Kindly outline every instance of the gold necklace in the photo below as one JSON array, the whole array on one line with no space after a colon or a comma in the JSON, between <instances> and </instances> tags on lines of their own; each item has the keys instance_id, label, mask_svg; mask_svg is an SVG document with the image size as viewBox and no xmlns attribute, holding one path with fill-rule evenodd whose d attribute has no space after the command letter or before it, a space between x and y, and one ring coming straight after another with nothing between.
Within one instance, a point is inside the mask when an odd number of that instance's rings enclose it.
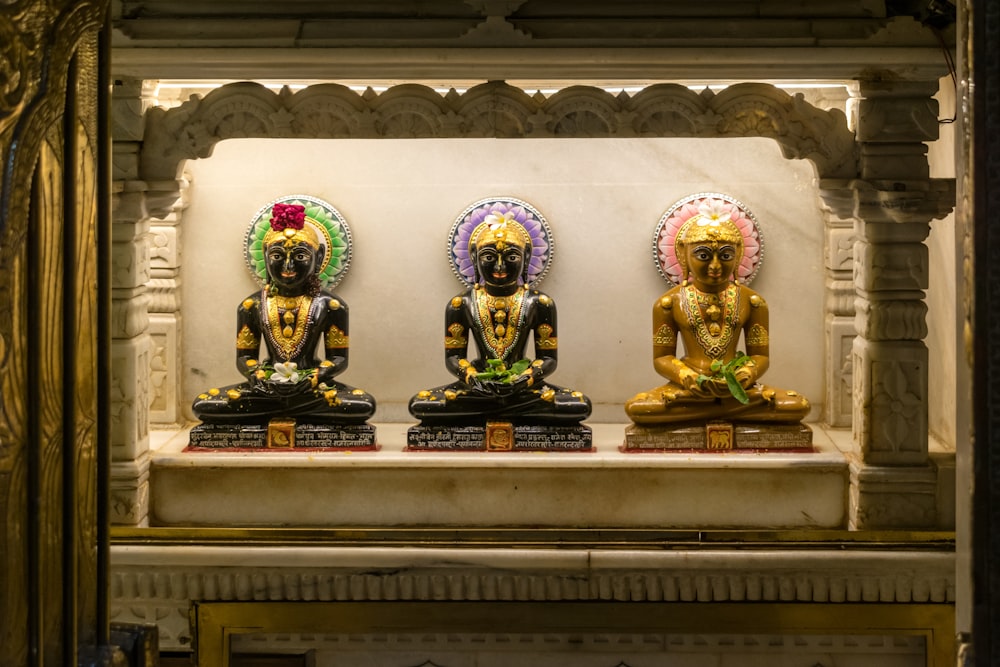
<instances>
[{"instance_id":1,"label":"gold necklace","mask_svg":"<svg viewBox=\"0 0 1000 667\"><path fill-rule=\"evenodd\" d=\"M311 315L312 297L305 294L293 297L267 294L266 289L262 298L266 300L266 325L264 329L273 347L286 362L300 353L311 323Z\"/></svg>"},{"instance_id":2,"label":"gold necklace","mask_svg":"<svg viewBox=\"0 0 1000 667\"><path fill-rule=\"evenodd\" d=\"M693 286L685 286L681 303L684 312L694 331L696 339L710 359L721 359L726 353L734 335L738 309L739 287L735 284L731 284L719 295L702 293Z\"/></svg>"},{"instance_id":3,"label":"gold necklace","mask_svg":"<svg viewBox=\"0 0 1000 667\"><path fill-rule=\"evenodd\" d=\"M525 289L518 289L515 293L508 296L493 296L477 286L474 293L476 302L474 314L477 327L482 333L483 341L495 358L503 359L520 337L523 300Z\"/></svg>"}]
</instances>

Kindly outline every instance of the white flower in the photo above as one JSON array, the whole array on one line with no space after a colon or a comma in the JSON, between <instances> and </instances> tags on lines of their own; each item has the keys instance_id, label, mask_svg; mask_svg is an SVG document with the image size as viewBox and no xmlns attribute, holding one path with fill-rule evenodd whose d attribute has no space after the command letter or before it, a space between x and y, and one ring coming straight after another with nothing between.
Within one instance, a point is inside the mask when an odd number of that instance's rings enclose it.
<instances>
[{"instance_id":1,"label":"white flower","mask_svg":"<svg viewBox=\"0 0 1000 667\"><path fill-rule=\"evenodd\" d=\"M299 381L299 375L296 362L279 362L274 364L274 371L270 378L271 382L282 383L295 383Z\"/></svg>"},{"instance_id":2,"label":"white flower","mask_svg":"<svg viewBox=\"0 0 1000 667\"><path fill-rule=\"evenodd\" d=\"M717 224L730 220L732 210L730 206L722 200L716 199L706 199L698 206L699 212L704 218L698 221L698 225Z\"/></svg>"}]
</instances>

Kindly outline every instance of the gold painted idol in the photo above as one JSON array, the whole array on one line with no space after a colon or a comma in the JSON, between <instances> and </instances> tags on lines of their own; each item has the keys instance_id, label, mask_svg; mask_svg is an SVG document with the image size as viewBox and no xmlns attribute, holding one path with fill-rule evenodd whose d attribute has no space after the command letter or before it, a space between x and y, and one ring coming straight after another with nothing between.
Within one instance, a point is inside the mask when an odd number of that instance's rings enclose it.
<instances>
[{"instance_id":1,"label":"gold painted idol","mask_svg":"<svg viewBox=\"0 0 1000 667\"><path fill-rule=\"evenodd\" d=\"M247 240L248 263L264 282L263 288L247 296L237 307L235 348L237 369L247 379L240 384L210 389L197 397L193 404L194 415L207 424L265 423L275 417L296 418L303 422L348 424L365 422L374 413L375 401L371 395L333 379L348 367L349 340L347 303L322 287L322 283L344 267L343 254L347 248L346 231L318 201L304 204L276 203L252 225Z\"/></svg>"},{"instance_id":2,"label":"gold painted idol","mask_svg":"<svg viewBox=\"0 0 1000 667\"><path fill-rule=\"evenodd\" d=\"M809 413L809 402L795 391L779 389L758 383L770 364L768 305L760 295L737 278L755 265L745 260L745 234L758 252L757 239L745 231L750 223L744 218L733 220L739 208L720 200L706 200L673 229L668 228L662 254L669 255L677 284L658 299L653 308L653 362L655 370L668 381L663 385L632 397L624 407L629 418L637 424L649 426L714 419L761 422L799 422Z\"/></svg>"}]
</instances>

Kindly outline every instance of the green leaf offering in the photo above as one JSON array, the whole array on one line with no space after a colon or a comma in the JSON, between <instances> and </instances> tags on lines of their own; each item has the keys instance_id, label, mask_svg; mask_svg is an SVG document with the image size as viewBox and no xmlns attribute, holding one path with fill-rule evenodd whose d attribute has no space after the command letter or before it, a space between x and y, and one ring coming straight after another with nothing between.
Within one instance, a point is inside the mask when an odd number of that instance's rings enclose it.
<instances>
[{"instance_id":1,"label":"green leaf offering","mask_svg":"<svg viewBox=\"0 0 1000 667\"><path fill-rule=\"evenodd\" d=\"M512 364L509 369L501 359L486 359L486 370L477 373L476 377L481 380L489 380L506 384L510 384L522 373L527 370L531 363L529 359L522 359Z\"/></svg>"},{"instance_id":2,"label":"green leaf offering","mask_svg":"<svg viewBox=\"0 0 1000 667\"><path fill-rule=\"evenodd\" d=\"M737 370L751 361L750 357L742 352L738 352L735 358L725 363L718 359L712 361L710 365L711 376L703 374L698 376L697 381L699 388L704 381L714 380L724 380L731 395L743 404L749 404L749 399L745 390L734 375Z\"/></svg>"}]
</instances>

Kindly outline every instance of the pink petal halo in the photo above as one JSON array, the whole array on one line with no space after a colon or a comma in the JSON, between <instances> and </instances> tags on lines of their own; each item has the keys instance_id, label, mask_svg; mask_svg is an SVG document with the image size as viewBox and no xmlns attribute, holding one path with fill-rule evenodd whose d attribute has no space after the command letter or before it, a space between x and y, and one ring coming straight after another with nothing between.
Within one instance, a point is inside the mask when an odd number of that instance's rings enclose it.
<instances>
[{"instance_id":1,"label":"pink petal halo","mask_svg":"<svg viewBox=\"0 0 1000 667\"><path fill-rule=\"evenodd\" d=\"M532 254L528 261L527 284L534 287L543 279L550 266L554 243L548 223L537 209L525 201L509 197L492 197L477 201L468 207L458 216L449 233L448 246L453 271L462 282L471 287L475 281L475 270L468 249L470 237L477 226L490 214L515 220L525 228L532 240Z\"/></svg>"},{"instance_id":2,"label":"pink petal halo","mask_svg":"<svg viewBox=\"0 0 1000 667\"><path fill-rule=\"evenodd\" d=\"M729 218L744 236L744 256L737 270L737 278L740 283L749 284L758 272L763 256L763 239L759 224L753 214L743 203L729 195L703 192L684 197L671 206L660 219L654 234L653 252L658 271L667 282L675 285L681 283L684 278L675 246L676 237L682 226L692 217L700 213L703 206L721 212L728 212Z\"/></svg>"}]
</instances>

